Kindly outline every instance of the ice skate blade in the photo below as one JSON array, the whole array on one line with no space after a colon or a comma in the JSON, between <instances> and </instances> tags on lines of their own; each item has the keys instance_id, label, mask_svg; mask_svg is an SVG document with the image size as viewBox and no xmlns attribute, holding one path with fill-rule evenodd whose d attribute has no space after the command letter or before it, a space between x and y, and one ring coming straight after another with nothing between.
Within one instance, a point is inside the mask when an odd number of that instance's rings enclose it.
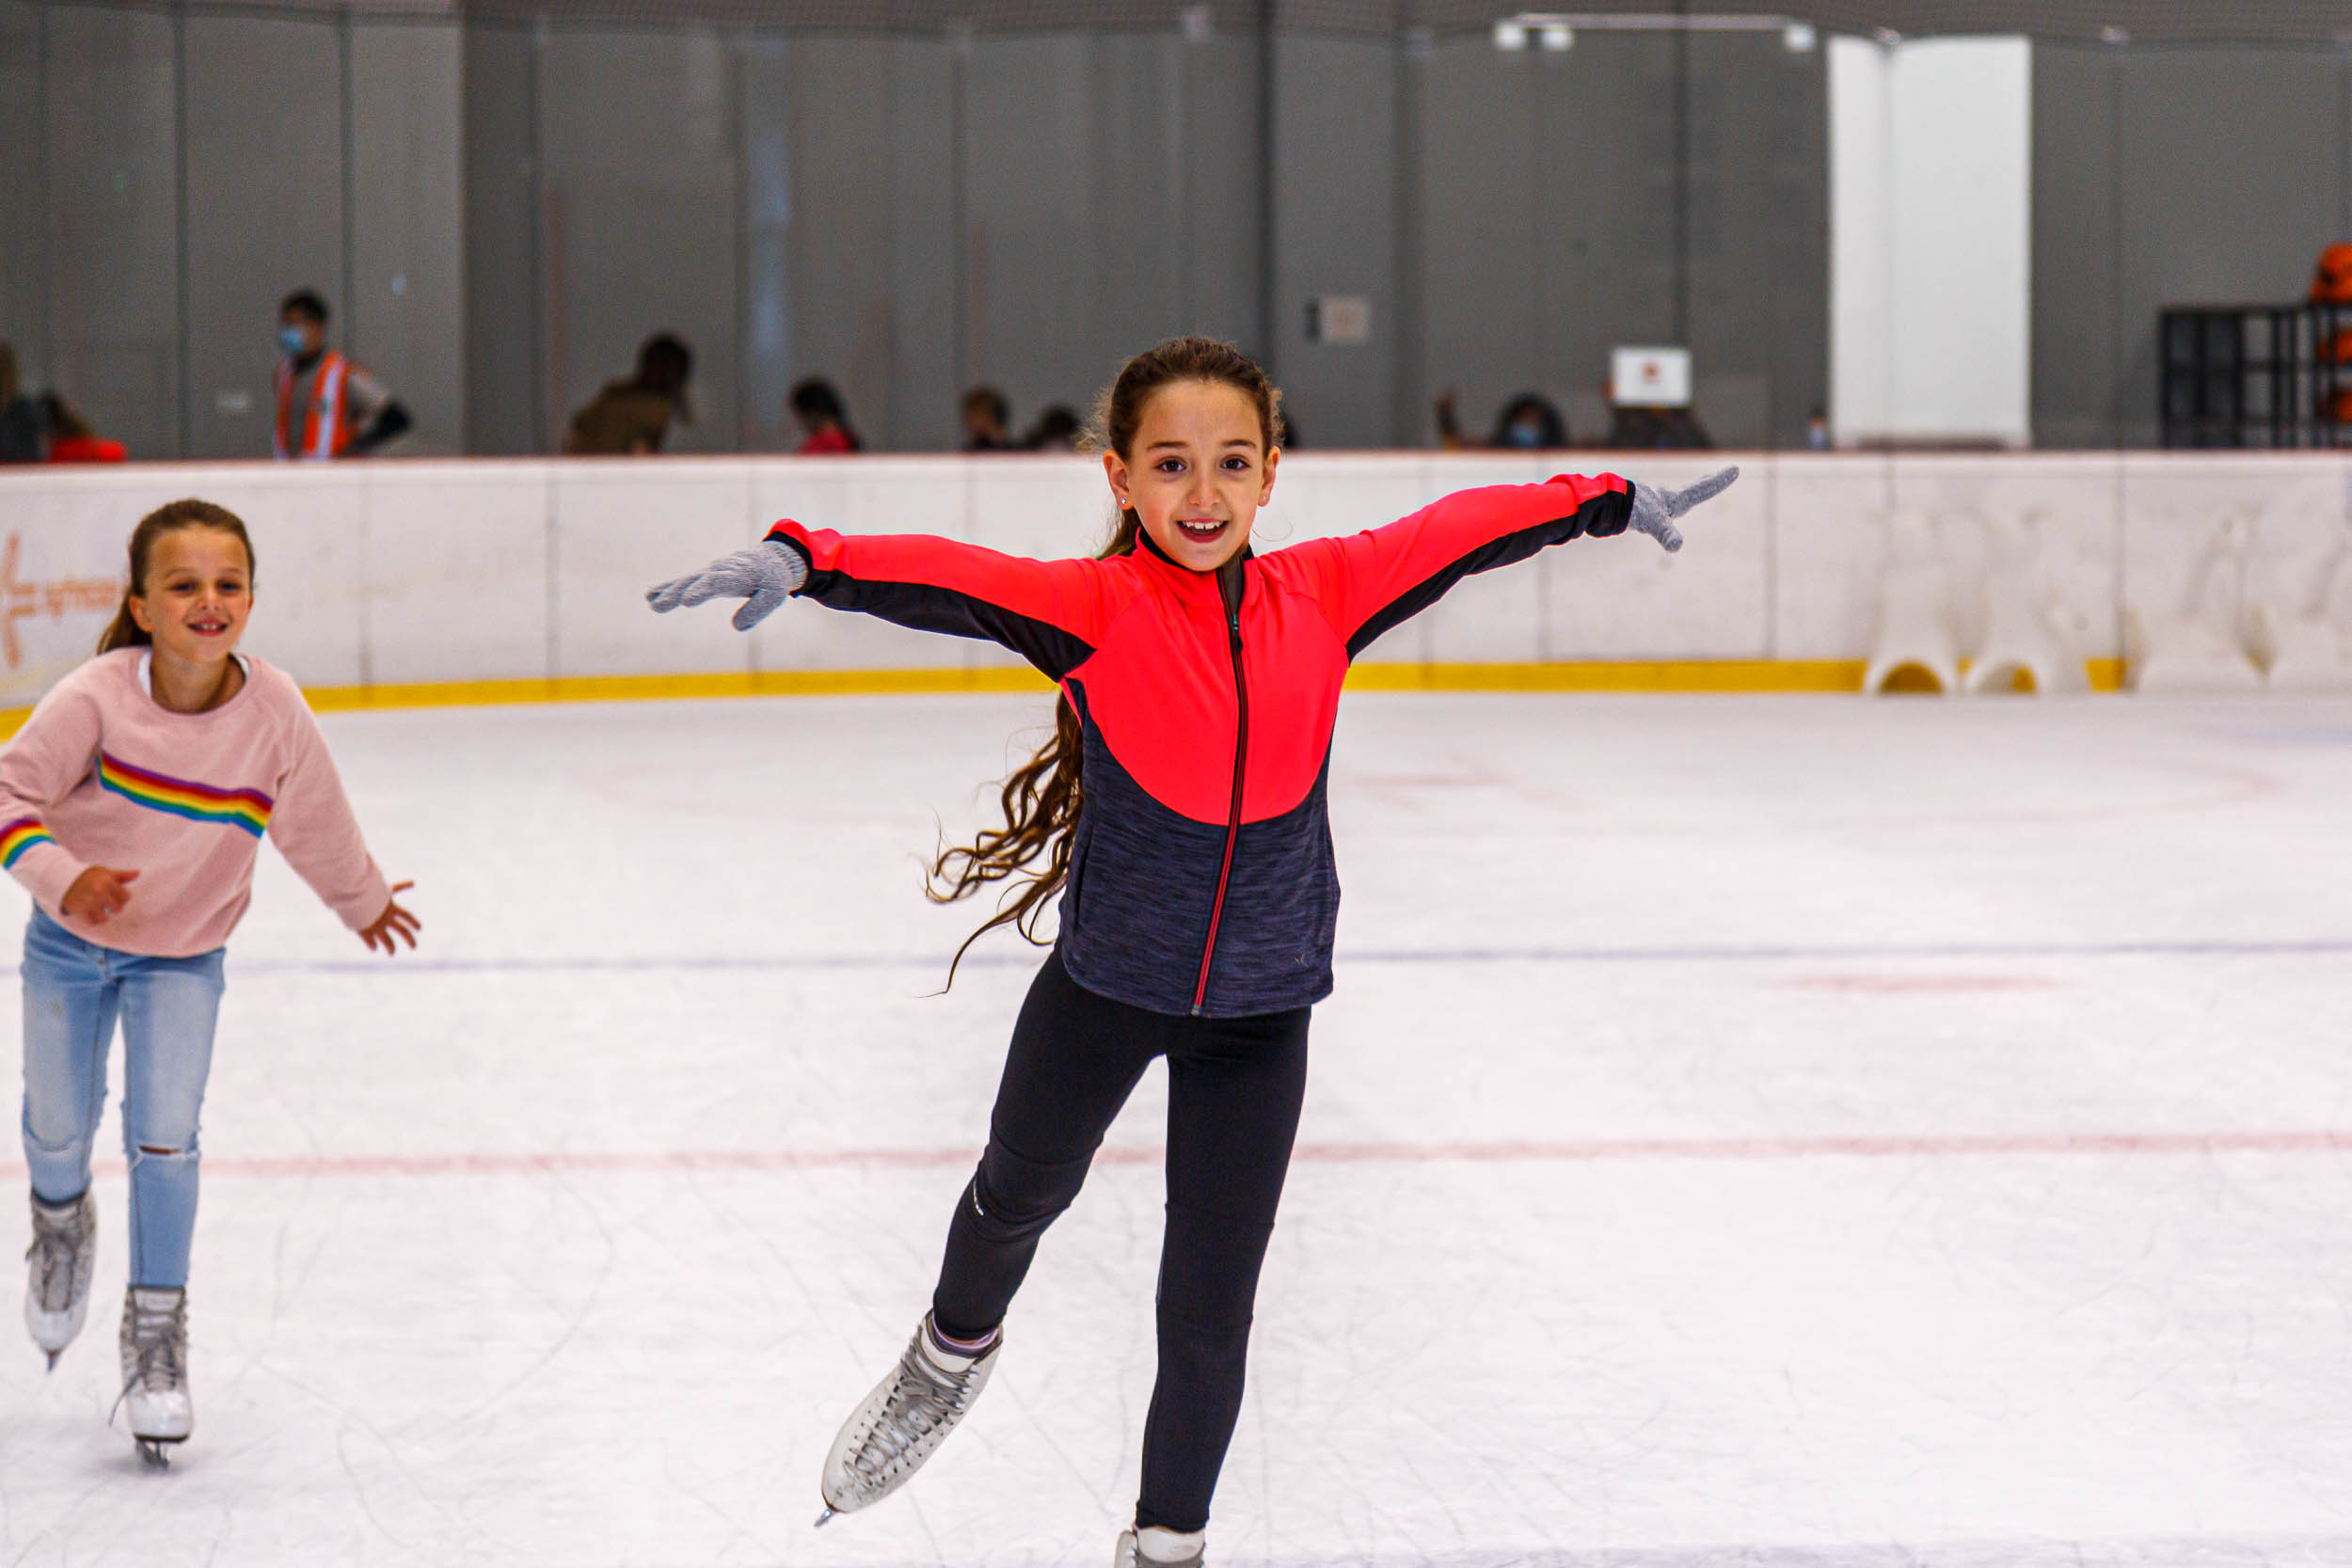
<instances>
[{"instance_id":1,"label":"ice skate blade","mask_svg":"<svg viewBox=\"0 0 2352 1568\"><path fill-rule=\"evenodd\" d=\"M837 1515L837 1511L829 1504L825 1504L815 1521L812 1528L822 1528Z\"/></svg>"},{"instance_id":2,"label":"ice skate blade","mask_svg":"<svg viewBox=\"0 0 2352 1568\"><path fill-rule=\"evenodd\" d=\"M56 1351L50 1351L45 1353L47 1359L46 1372L53 1373L62 1352Z\"/></svg>"},{"instance_id":3,"label":"ice skate blade","mask_svg":"<svg viewBox=\"0 0 2352 1568\"><path fill-rule=\"evenodd\" d=\"M167 1472L170 1467L168 1449L182 1439L158 1439L137 1438L135 1442L140 1458L148 1469Z\"/></svg>"}]
</instances>

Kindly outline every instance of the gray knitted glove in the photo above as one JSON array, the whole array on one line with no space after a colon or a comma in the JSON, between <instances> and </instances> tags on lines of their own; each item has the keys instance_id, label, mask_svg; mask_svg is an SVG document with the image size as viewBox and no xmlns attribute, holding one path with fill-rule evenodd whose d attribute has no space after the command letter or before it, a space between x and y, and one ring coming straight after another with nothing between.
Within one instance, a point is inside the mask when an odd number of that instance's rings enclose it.
<instances>
[{"instance_id":1,"label":"gray knitted glove","mask_svg":"<svg viewBox=\"0 0 2352 1568\"><path fill-rule=\"evenodd\" d=\"M1667 552L1678 551L1685 540L1673 521L1728 487L1740 475L1738 467L1728 467L1681 490L1668 491L1645 484L1634 484L1631 515L1628 526L1633 531L1652 535Z\"/></svg>"},{"instance_id":2,"label":"gray knitted glove","mask_svg":"<svg viewBox=\"0 0 2352 1568\"><path fill-rule=\"evenodd\" d=\"M751 548L723 557L699 572L664 582L645 592L648 603L656 612L666 612L681 605L693 608L718 596L745 596L748 601L733 615L732 624L739 631L749 631L805 583L808 566L800 552L779 542L765 541Z\"/></svg>"}]
</instances>

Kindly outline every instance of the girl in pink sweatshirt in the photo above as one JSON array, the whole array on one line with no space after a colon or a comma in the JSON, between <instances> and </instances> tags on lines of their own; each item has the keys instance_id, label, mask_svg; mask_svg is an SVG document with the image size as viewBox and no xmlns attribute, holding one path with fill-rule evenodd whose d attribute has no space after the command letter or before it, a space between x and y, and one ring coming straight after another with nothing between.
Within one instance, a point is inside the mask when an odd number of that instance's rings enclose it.
<instances>
[{"instance_id":1,"label":"girl in pink sweatshirt","mask_svg":"<svg viewBox=\"0 0 2352 1568\"><path fill-rule=\"evenodd\" d=\"M23 963L24 1113L34 1232L25 1313L29 1330L53 1365L83 1324L96 1252L90 1158L104 1098L106 1057L119 1017L126 1047L122 1116L130 1176L130 1272L119 1346L132 1433L151 1463L193 1430L186 1374L185 1287L199 1185L199 1118L223 985L224 944L249 902L252 868L262 833L371 950L414 944L418 924L370 856L317 725L293 679L235 649L252 607L253 557L243 523L222 507L187 499L143 518L131 538L128 591L94 657L48 692L0 757L0 862L34 896Z\"/></svg>"}]
</instances>

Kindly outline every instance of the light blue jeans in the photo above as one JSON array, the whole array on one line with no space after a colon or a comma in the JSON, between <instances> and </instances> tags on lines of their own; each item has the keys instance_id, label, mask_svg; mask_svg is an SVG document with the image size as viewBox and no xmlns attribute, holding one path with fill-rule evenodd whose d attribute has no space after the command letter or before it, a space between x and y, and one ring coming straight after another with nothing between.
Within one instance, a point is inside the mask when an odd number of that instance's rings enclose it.
<instances>
[{"instance_id":1,"label":"light blue jeans","mask_svg":"<svg viewBox=\"0 0 2352 1568\"><path fill-rule=\"evenodd\" d=\"M123 1129L130 1173L130 1283L155 1289L185 1286L199 1191L199 1117L208 1075L224 978L224 948L185 959L127 954L84 941L37 909L27 927L22 970L24 1102L23 1134L34 1194L48 1204L70 1202L87 1190L105 1096L107 1057L119 1015L124 1040Z\"/></svg>"}]
</instances>

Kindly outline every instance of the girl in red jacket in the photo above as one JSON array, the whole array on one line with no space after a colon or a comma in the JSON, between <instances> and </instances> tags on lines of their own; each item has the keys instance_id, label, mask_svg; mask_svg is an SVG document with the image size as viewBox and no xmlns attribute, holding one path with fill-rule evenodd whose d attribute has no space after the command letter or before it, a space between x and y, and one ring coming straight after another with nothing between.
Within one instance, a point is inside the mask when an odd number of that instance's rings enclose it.
<instances>
[{"instance_id":1,"label":"girl in red jacket","mask_svg":"<svg viewBox=\"0 0 2352 1568\"><path fill-rule=\"evenodd\" d=\"M1157 1298L1158 1376L1148 1418L1136 1522L1116 1545L1119 1564L1200 1564L1212 1492L1238 1415L1254 1293L1289 1159L1303 1094L1310 1006L1327 994L1339 891L1327 816L1327 751L1347 664L1381 633L1433 603L1464 576L1522 561L1548 545L1636 530L1678 549L1675 519L1732 482L1733 468L1675 494L1605 476L1461 491L1386 528L1257 555L1248 547L1254 515L1270 498L1281 451L1279 395L1261 368L1228 344L1184 337L1129 361L1104 401L1104 464L1120 520L1103 557L1040 562L936 537L844 535L782 521L760 545L648 593L655 610L744 595L733 624L747 630L790 596L1011 647L1061 685L1056 737L1005 786L1006 825L939 859L932 895L946 902L1021 873L1024 890L980 929L1011 923L1026 935L1058 891L1058 935L1021 1009L981 1162L954 1211L933 1304L898 1363L841 1428L819 1479L826 1518L877 1503L910 1479L978 1397L1003 1350L1002 1322L1043 1231L1075 1196L1103 1134L1152 1058L1168 1059L1168 1217Z\"/></svg>"}]
</instances>

